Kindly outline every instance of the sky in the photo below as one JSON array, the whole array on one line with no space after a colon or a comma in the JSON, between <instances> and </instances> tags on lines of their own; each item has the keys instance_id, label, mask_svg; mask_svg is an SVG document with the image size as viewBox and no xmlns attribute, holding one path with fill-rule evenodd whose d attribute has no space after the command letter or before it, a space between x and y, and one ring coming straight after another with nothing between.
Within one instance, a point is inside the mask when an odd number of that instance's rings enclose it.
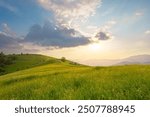
<instances>
[{"instance_id":1,"label":"sky","mask_svg":"<svg viewBox=\"0 0 150 117\"><path fill-rule=\"evenodd\" d=\"M70 60L81 62L88 60L92 61L102 59L118 59L141 54L150 54L150 13L150 0L0 0L0 51L10 54L15 53L28 53L41 54L56 57L58 58L65 57Z\"/></svg>"}]
</instances>

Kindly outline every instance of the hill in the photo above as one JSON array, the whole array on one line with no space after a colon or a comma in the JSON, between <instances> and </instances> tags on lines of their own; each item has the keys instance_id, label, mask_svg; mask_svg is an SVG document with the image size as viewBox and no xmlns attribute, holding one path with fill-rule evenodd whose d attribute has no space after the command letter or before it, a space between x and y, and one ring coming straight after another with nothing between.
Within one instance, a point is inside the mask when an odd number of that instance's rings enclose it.
<instances>
[{"instance_id":1,"label":"hill","mask_svg":"<svg viewBox=\"0 0 150 117\"><path fill-rule=\"evenodd\" d=\"M11 73L13 72L22 70L32 68L38 66L44 65L46 64L61 63L61 60L54 58L41 55L31 54L18 54L16 55L8 55L5 57L9 56L9 57L13 56L13 58L15 58L12 62L12 63L7 65L3 67L4 71L1 75L4 74Z\"/></svg>"},{"instance_id":2,"label":"hill","mask_svg":"<svg viewBox=\"0 0 150 117\"><path fill-rule=\"evenodd\" d=\"M150 55L135 55L137 56L132 56L121 60L121 61L116 64L118 65L122 65L135 64L150 64Z\"/></svg>"},{"instance_id":3,"label":"hill","mask_svg":"<svg viewBox=\"0 0 150 117\"><path fill-rule=\"evenodd\" d=\"M141 64L150 65L150 55L134 55L136 56L131 56L126 58L120 59L96 59L83 61L79 62L86 65L95 66L107 66L122 65L126 65L137 64Z\"/></svg>"},{"instance_id":4,"label":"hill","mask_svg":"<svg viewBox=\"0 0 150 117\"><path fill-rule=\"evenodd\" d=\"M37 61L35 64L31 64L35 67L26 68L28 69L18 71L1 76L0 77L0 99L31 100L31 99L35 100L54 99L52 100L59 99L77 99L81 100L88 99L86 100L92 99L90 100L101 99L128 99L132 100L139 99L150 99L150 65L127 65L123 66L101 67L93 67L71 64L68 62L61 62L56 59L52 63L51 61L47 62L47 57L46 62L40 62L42 64L39 64L39 60L37 58L38 54L37 56L29 59L34 59L25 62L26 59L22 60L26 63L19 64L19 62L17 66L22 66L26 67L32 63L31 61ZM29 55L25 55L25 57ZM21 62L21 57L20 60Z\"/></svg>"}]
</instances>

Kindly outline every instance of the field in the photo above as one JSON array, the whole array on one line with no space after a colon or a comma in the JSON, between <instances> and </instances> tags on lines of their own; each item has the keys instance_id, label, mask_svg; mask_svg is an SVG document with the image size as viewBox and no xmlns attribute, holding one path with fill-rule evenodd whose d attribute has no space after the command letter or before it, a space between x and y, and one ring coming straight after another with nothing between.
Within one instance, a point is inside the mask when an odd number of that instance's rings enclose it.
<instances>
[{"instance_id":1,"label":"field","mask_svg":"<svg viewBox=\"0 0 150 117\"><path fill-rule=\"evenodd\" d=\"M68 61L63 62L57 59L42 56L32 55L19 55L23 58L17 60L26 62L22 64L19 62L15 62L19 64L13 64L7 67L8 71L13 72L8 74L0 76L0 99L17 100L57 100L55 99L62 100L66 99L69 100L75 100L73 99L82 100L95 100L99 99L106 100L116 99L123 100L127 99L128 100L133 100L150 99L150 65L128 65L122 66L100 67L92 67L80 65L73 64ZM24 58L31 58L29 60ZM38 65L37 61L40 61Z\"/></svg>"}]
</instances>

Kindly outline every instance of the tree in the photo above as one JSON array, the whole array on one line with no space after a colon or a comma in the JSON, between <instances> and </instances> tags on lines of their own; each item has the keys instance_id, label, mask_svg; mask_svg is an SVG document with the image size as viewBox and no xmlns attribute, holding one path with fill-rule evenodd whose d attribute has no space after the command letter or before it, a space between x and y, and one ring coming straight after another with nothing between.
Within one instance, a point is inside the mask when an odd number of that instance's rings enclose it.
<instances>
[{"instance_id":1,"label":"tree","mask_svg":"<svg viewBox=\"0 0 150 117\"><path fill-rule=\"evenodd\" d=\"M1 52L0 55L0 67L3 67L5 64L5 56L3 52Z\"/></svg>"},{"instance_id":2,"label":"tree","mask_svg":"<svg viewBox=\"0 0 150 117\"><path fill-rule=\"evenodd\" d=\"M3 67L7 65L12 64L12 63L16 58L16 56L14 55L5 55L2 51L0 54L0 67Z\"/></svg>"},{"instance_id":3,"label":"tree","mask_svg":"<svg viewBox=\"0 0 150 117\"><path fill-rule=\"evenodd\" d=\"M66 60L65 56L64 58L63 56L61 59L62 62L65 62Z\"/></svg>"},{"instance_id":4,"label":"tree","mask_svg":"<svg viewBox=\"0 0 150 117\"><path fill-rule=\"evenodd\" d=\"M0 67L0 75L5 72L4 68Z\"/></svg>"}]
</instances>

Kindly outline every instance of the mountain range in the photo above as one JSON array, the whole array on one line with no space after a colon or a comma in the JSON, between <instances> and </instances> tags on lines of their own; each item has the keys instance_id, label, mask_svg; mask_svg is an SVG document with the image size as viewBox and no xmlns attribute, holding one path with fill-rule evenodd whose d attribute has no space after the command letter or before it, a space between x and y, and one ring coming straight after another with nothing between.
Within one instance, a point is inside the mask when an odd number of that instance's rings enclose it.
<instances>
[{"instance_id":1,"label":"mountain range","mask_svg":"<svg viewBox=\"0 0 150 117\"><path fill-rule=\"evenodd\" d=\"M149 55L143 54L145 55L139 55L131 56L127 58L119 59L92 59L84 61L79 62L86 65L95 66L110 66L119 65L123 65L138 64L150 64L150 55Z\"/></svg>"}]
</instances>

